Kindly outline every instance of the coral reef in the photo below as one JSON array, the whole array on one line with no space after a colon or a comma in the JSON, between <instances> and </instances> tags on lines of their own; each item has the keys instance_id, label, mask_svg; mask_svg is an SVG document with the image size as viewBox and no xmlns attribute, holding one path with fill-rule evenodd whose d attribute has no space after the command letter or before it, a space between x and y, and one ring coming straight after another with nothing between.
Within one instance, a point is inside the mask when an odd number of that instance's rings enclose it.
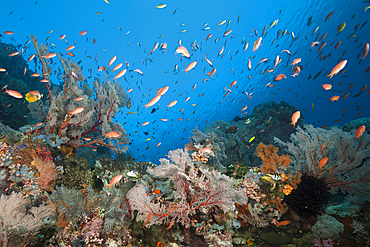
<instances>
[{"instance_id":1,"label":"coral reef","mask_svg":"<svg viewBox=\"0 0 370 247\"><path fill-rule=\"evenodd\" d=\"M85 80L79 65L59 55L59 59L62 64L64 71L64 75L62 79L63 90L58 90L58 88L51 90L50 76L53 70L45 56L51 53L42 43L40 47L36 37L31 35L32 42L38 58L42 64L43 80L47 89L49 98L48 110L47 115L43 114L43 110L40 105L39 110L41 118L35 121L41 123L35 130L28 131L47 136L53 135L56 140L53 145L59 147L62 143L75 148L85 147L96 148L100 146L104 146L109 148L115 152L124 152L127 148L128 140L122 125L113 122L113 118L119 111L119 110L127 105L127 96L122 87L116 82L112 82L107 79L104 84L97 78L94 83L92 92L85 83L83 88L77 82Z\"/></svg>"},{"instance_id":2,"label":"coral reef","mask_svg":"<svg viewBox=\"0 0 370 247\"><path fill-rule=\"evenodd\" d=\"M333 217L325 214L318 217L318 220L315 225L311 228L313 234L318 237L325 239L339 239L340 235L344 230L344 226Z\"/></svg>"},{"instance_id":3,"label":"coral reef","mask_svg":"<svg viewBox=\"0 0 370 247\"><path fill-rule=\"evenodd\" d=\"M139 211L136 221L145 221L144 225L148 227L154 224L170 224L171 227L176 221L184 225L191 223L188 217L193 215L199 210L206 210L212 207L217 206L226 212L232 208L234 202L245 204L247 199L243 191L234 189L232 179L216 171L211 171L207 168L200 167L196 169L188 154L182 150L177 150L168 152L172 162L166 159L161 159L161 165L155 168L148 168L148 173L153 176L158 177L162 177L170 179L173 184L172 193L168 196L167 201L155 200L159 202L152 202L144 185L140 184L131 189L127 195L131 208Z\"/></svg>"},{"instance_id":4,"label":"coral reef","mask_svg":"<svg viewBox=\"0 0 370 247\"><path fill-rule=\"evenodd\" d=\"M296 171L324 179L326 184L330 187L332 193L336 192L340 189L350 195L347 199L352 200L359 200L361 201L368 200L370 191L370 180L369 176L370 170L368 163L368 150L370 143L370 136L366 133L359 139L355 138L354 130L349 133L335 127L329 130L319 128L315 128L311 125L305 125L304 128L297 127L297 132L291 136L292 142L285 143L275 137L275 141L281 145L286 147L292 158L292 164L286 168L289 173ZM328 160L324 164L322 161L324 158ZM356 195L355 199L352 195Z\"/></svg>"}]
</instances>

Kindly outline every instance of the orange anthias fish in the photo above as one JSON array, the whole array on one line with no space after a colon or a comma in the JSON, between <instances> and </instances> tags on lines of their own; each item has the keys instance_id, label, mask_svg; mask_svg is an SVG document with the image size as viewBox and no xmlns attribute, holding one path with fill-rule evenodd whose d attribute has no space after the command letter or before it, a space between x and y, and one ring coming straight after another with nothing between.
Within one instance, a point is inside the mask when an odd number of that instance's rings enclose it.
<instances>
[{"instance_id":1,"label":"orange anthias fish","mask_svg":"<svg viewBox=\"0 0 370 247\"><path fill-rule=\"evenodd\" d=\"M293 75L290 75L294 77L299 75L299 74L301 70L299 66L295 66L297 67L294 67L294 71Z\"/></svg>"},{"instance_id":2,"label":"orange anthias fish","mask_svg":"<svg viewBox=\"0 0 370 247\"><path fill-rule=\"evenodd\" d=\"M366 43L364 49L363 53L363 57L361 58L362 60L366 58L368 54L369 50L369 43Z\"/></svg>"},{"instance_id":3,"label":"orange anthias fish","mask_svg":"<svg viewBox=\"0 0 370 247\"><path fill-rule=\"evenodd\" d=\"M280 226L284 226L290 223L290 221L282 221L280 222L275 226L279 227Z\"/></svg>"},{"instance_id":4,"label":"orange anthias fish","mask_svg":"<svg viewBox=\"0 0 370 247\"><path fill-rule=\"evenodd\" d=\"M125 74L127 71L127 69L124 69L120 71L113 79L117 79L116 80L124 75L125 75Z\"/></svg>"},{"instance_id":5,"label":"orange anthias fish","mask_svg":"<svg viewBox=\"0 0 370 247\"><path fill-rule=\"evenodd\" d=\"M6 88L5 93L15 98L18 98L19 99L24 97L18 92L13 90L9 90L7 89Z\"/></svg>"},{"instance_id":6,"label":"orange anthias fish","mask_svg":"<svg viewBox=\"0 0 370 247\"><path fill-rule=\"evenodd\" d=\"M178 53L182 54L182 56L184 56L188 58L190 58L190 54L187 49L183 46L180 46L176 49L175 54L176 55Z\"/></svg>"},{"instance_id":7,"label":"orange anthias fish","mask_svg":"<svg viewBox=\"0 0 370 247\"><path fill-rule=\"evenodd\" d=\"M292 116L291 121L292 119L292 123L290 124L293 124L293 129L295 126L295 125L300 117L300 111L296 111Z\"/></svg>"},{"instance_id":8,"label":"orange anthias fish","mask_svg":"<svg viewBox=\"0 0 370 247\"><path fill-rule=\"evenodd\" d=\"M110 67L115 61L117 57L115 56L111 58L108 64L108 67Z\"/></svg>"},{"instance_id":9,"label":"orange anthias fish","mask_svg":"<svg viewBox=\"0 0 370 247\"><path fill-rule=\"evenodd\" d=\"M336 65L333 69L329 75L326 76L329 77L330 75L330 79L335 75L339 73L346 65L347 64L347 60L343 60L343 61Z\"/></svg>"},{"instance_id":10,"label":"orange anthias fish","mask_svg":"<svg viewBox=\"0 0 370 247\"><path fill-rule=\"evenodd\" d=\"M169 87L170 86L165 86L165 87L158 89L157 94L160 96L162 96L168 91Z\"/></svg>"},{"instance_id":11,"label":"orange anthias fish","mask_svg":"<svg viewBox=\"0 0 370 247\"><path fill-rule=\"evenodd\" d=\"M328 157L325 157L321 159L319 163L319 169L321 170L323 166L327 163L328 159Z\"/></svg>"},{"instance_id":12,"label":"orange anthias fish","mask_svg":"<svg viewBox=\"0 0 370 247\"><path fill-rule=\"evenodd\" d=\"M152 106L158 102L160 100L161 96L162 95L158 95L154 97L150 102L143 106L147 107L146 108L147 110L147 108Z\"/></svg>"},{"instance_id":13,"label":"orange anthias fish","mask_svg":"<svg viewBox=\"0 0 370 247\"><path fill-rule=\"evenodd\" d=\"M277 75L274 79L274 81L279 81L285 78L287 78L284 74L281 74Z\"/></svg>"},{"instance_id":14,"label":"orange anthias fish","mask_svg":"<svg viewBox=\"0 0 370 247\"><path fill-rule=\"evenodd\" d=\"M324 90L330 90L332 87L332 85L330 84L323 84L322 86Z\"/></svg>"},{"instance_id":15,"label":"orange anthias fish","mask_svg":"<svg viewBox=\"0 0 370 247\"><path fill-rule=\"evenodd\" d=\"M296 58L298 59L294 59L292 63L289 65L293 65L293 66L301 62L301 58Z\"/></svg>"},{"instance_id":16,"label":"orange anthias fish","mask_svg":"<svg viewBox=\"0 0 370 247\"><path fill-rule=\"evenodd\" d=\"M120 134L119 133L115 131L112 131L104 135L108 138L115 138L120 137Z\"/></svg>"},{"instance_id":17,"label":"orange anthias fish","mask_svg":"<svg viewBox=\"0 0 370 247\"><path fill-rule=\"evenodd\" d=\"M120 63L114 67L112 71L114 72L115 71L121 68L123 64L124 63Z\"/></svg>"},{"instance_id":18,"label":"orange anthias fish","mask_svg":"<svg viewBox=\"0 0 370 247\"><path fill-rule=\"evenodd\" d=\"M310 48L314 47L315 45L319 45L319 42L315 41L313 42L311 42L311 44Z\"/></svg>"},{"instance_id":19,"label":"orange anthias fish","mask_svg":"<svg viewBox=\"0 0 370 247\"><path fill-rule=\"evenodd\" d=\"M209 77L211 77L215 74L216 70L216 68L213 68L210 72L206 73Z\"/></svg>"},{"instance_id":20,"label":"orange anthias fish","mask_svg":"<svg viewBox=\"0 0 370 247\"><path fill-rule=\"evenodd\" d=\"M121 174L119 175L118 175L114 177L113 178L110 183L110 184L105 187L109 187L108 191L109 189L110 191L110 188L116 184L121 180L122 176Z\"/></svg>"},{"instance_id":21,"label":"orange anthias fish","mask_svg":"<svg viewBox=\"0 0 370 247\"><path fill-rule=\"evenodd\" d=\"M330 104L331 103L338 100L339 98L339 96L333 96L328 100L330 100Z\"/></svg>"},{"instance_id":22,"label":"orange anthias fish","mask_svg":"<svg viewBox=\"0 0 370 247\"><path fill-rule=\"evenodd\" d=\"M263 37L259 37L254 43L252 52L253 51L254 53L257 49L258 51L258 48L261 46L262 38Z\"/></svg>"},{"instance_id":23,"label":"orange anthias fish","mask_svg":"<svg viewBox=\"0 0 370 247\"><path fill-rule=\"evenodd\" d=\"M177 101L173 101L169 103L167 107L169 108L177 104Z\"/></svg>"},{"instance_id":24,"label":"orange anthias fish","mask_svg":"<svg viewBox=\"0 0 370 247\"><path fill-rule=\"evenodd\" d=\"M365 125L363 125L359 127L356 131L356 138L360 139L360 138L363 134L364 133L366 128Z\"/></svg>"},{"instance_id":25,"label":"orange anthias fish","mask_svg":"<svg viewBox=\"0 0 370 247\"><path fill-rule=\"evenodd\" d=\"M79 107L75 109L71 112L71 115L75 115L84 111L84 108L83 107Z\"/></svg>"},{"instance_id":26,"label":"orange anthias fish","mask_svg":"<svg viewBox=\"0 0 370 247\"><path fill-rule=\"evenodd\" d=\"M197 65L197 61L193 61L195 62L192 62L186 67L184 71L187 72L192 69Z\"/></svg>"}]
</instances>

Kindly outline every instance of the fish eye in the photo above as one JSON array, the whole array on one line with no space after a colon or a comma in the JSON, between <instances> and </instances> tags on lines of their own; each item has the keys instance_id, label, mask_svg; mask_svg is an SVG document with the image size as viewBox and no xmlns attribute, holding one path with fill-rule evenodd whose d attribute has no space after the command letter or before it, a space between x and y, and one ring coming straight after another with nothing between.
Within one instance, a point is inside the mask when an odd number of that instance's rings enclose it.
<instances>
[{"instance_id":1,"label":"fish eye","mask_svg":"<svg viewBox=\"0 0 370 247\"><path fill-rule=\"evenodd\" d=\"M44 219L44 223L48 224L51 223L51 218L50 217L47 217Z\"/></svg>"}]
</instances>

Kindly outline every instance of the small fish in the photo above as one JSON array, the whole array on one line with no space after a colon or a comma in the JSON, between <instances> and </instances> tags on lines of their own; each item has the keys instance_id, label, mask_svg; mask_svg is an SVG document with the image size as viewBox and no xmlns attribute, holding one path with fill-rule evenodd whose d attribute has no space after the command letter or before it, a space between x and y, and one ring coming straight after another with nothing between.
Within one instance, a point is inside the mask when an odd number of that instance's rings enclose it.
<instances>
[{"instance_id":1,"label":"small fish","mask_svg":"<svg viewBox=\"0 0 370 247\"><path fill-rule=\"evenodd\" d=\"M308 19L307 24L307 26L310 26L313 22L313 16L312 16Z\"/></svg>"},{"instance_id":2,"label":"small fish","mask_svg":"<svg viewBox=\"0 0 370 247\"><path fill-rule=\"evenodd\" d=\"M108 0L105 0L103 1L107 3L110 4L110 1Z\"/></svg>"},{"instance_id":3,"label":"small fish","mask_svg":"<svg viewBox=\"0 0 370 247\"><path fill-rule=\"evenodd\" d=\"M346 22L344 22L338 26L337 31L337 35L338 35L342 32L346 25Z\"/></svg>"},{"instance_id":4,"label":"small fish","mask_svg":"<svg viewBox=\"0 0 370 247\"><path fill-rule=\"evenodd\" d=\"M328 157L325 157L321 159L319 163L319 169L321 170L323 166L327 163L328 159Z\"/></svg>"},{"instance_id":5,"label":"small fish","mask_svg":"<svg viewBox=\"0 0 370 247\"><path fill-rule=\"evenodd\" d=\"M44 96L37 91L31 91L29 92L25 95L26 102L27 101L31 103L35 102L39 100Z\"/></svg>"},{"instance_id":6,"label":"small fish","mask_svg":"<svg viewBox=\"0 0 370 247\"><path fill-rule=\"evenodd\" d=\"M126 176L137 178L138 176L138 172L136 171L131 171L125 174L128 175Z\"/></svg>"},{"instance_id":7,"label":"small fish","mask_svg":"<svg viewBox=\"0 0 370 247\"><path fill-rule=\"evenodd\" d=\"M254 136L249 139L249 143L251 143L255 138L255 136Z\"/></svg>"},{"instance_id":8,"label":"small fish","mask_svg":"<svg viewBox=\"0 0 370 247\"><path fill-rule=\"evenodd\" d=\"M363 134L364 133L366 128L365 125L363 125L359 127L356 131L356 138L360 139L360 138Z\"/></svg>"},{"instance_id":9,"label":"small fish","mask_svg":"<svg viewBox=\"0 0 370 247\"><path fill-rule=\"evenodd\" d=\"M329 99L331 104L333 102L335 101L338 101L339 100L339 96L333 96Z\"/></svg>"},{"instance_id":10,"label":"small fish","mask_svg":"<svg viewBox=\"0 0 370 247\"><path fill-rule=\"evenodd\" d=\"M294 128L296 124L300 117L300 111L296 111L292 116L291 120L292 120L291 124L293 124L293 128Z\"/></svg>"},{"instance_id":11,"label":"small fish","mask_svg":"<svg viewBox=\"0 0 370 247\"><path fill-rule=\"evenodd\" d=\"M277 227L286 225L290 223L290 221L282 221L280 222L276 225Z\"/></svg>"},{"instance_id":12,"label":"small fish","mask_svg":"<svg viewBox=\"0 0 370 247\"><path fill-rule=\"evenodd\" d=\"M347 60L343 60L343 61L337 64L332 70L329 75L326 76L329 77L330 75L330 79L335 75L339 73L346 65L347 64Z\"/></svg>"},{"instance_id":13,"label":"small fish","mask_svg":"<svg viewBox=\"0 0 370 247\"><path fill-rule=\"evenodd\" d=\"M110 190L112 186L113 186L119 182L122 178L122 175L118 175L114 177L113 177L109 185L105 186L108 188L109 187L108 191L109 190Z\"/></svg>"},{"instance_id":14,"label":"small fish","mask_svg":"<svg viewBox=\"0 0 370 247\"><path fill-rule=\"evenodd\" d=\"M160 4L156 6L155 7L155 8L162 9L166 7L168 5L164 4Z\"/></svg>"},{"instance_id":15,"label":"small fish","mask_svg":"<svg viewBox=\"0 0 370 247\"><path fill-rule=\"evenodd\" d=\"M270 176L272 179L278 181L283 179L282 175L278 173L274 173L270 174L266 173L266 175Z\"/></svg>"},{"instance_id":16,"label":"small fish","mask_svg":"<svg viewBox=\"0 0 370 247\"><path fill-rule=\"evenodd\" d=\"M115 131L112 131L106 134L105 135L106 138L115 138L120 137L120 134L119 133Z\"/></svg>"},{"instance_id":17,"label":"small fish","mask_svg":"<svg viewBox=\"0 0 370 247\"><path fill-rule=\"evenodd\" d=\"M216 25L219 26L220 26L226 23L227 20L225 20L221 21L221 22Z\"/></svg>"},{"instance_id":18,"label":"small fish","mask_svg":"<svg viewBox=\"0 0 370 247\"><path fill-rule=\"evenodd\" d=\"M15 97L13 98L17 98L19 99L24 97L18 92L13 90L11 90L5 89L5 93L9 95L10 96Z\"/></svg>"},{"instance_id":19,"label":"small fish","mask_svg":"<svg viewBox=\"0 0 370 247\"><path fill-rule=\"evenodd\" d=\"M329 13L326 17L324 21L324 22L328 22L327 21L334 13L334 11L333 11Z\"/></svg>"},{"instance_id":20,"label":"small fish","mask_svg":"<svg viewBox=\"0 0 370 247\"><path fill-rule=\"evenodd\" d=\"M230 126L225 132L226 134L235 133L240 129L236 126L234 125Z\"/></svg>"},{"instance_id":21,"label":"small fish","mask_svg":"<svg viewBox=\"0 0 370 247\"><path fill-rule=\"evenodd\" d=\"M269 182L273 185L271 189L269 190L272 191L273 191L276 186L276 181L269 176L264 176L261 178Z\"/></svg>"}]
</instances>

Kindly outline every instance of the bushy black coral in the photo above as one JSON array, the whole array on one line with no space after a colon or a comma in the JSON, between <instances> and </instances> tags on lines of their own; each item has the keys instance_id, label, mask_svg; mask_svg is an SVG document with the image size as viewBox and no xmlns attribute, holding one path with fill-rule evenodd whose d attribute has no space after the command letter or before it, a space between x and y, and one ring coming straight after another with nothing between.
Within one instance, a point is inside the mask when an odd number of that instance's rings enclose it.
<instances>
[{"instance_id":1,"label":"bushy black coral","mask_svg":"<svg viewBox=\"0 0 370 247\"><path fill-rule=\"evenodd\" d=\"M324 179L304 174L301 178L301 181L298 185L297 189L294 189L290 194L285 197L284 202L289 205L290 209L296 212L301 217L306 219L317 216L320 212L322 210L323 206L327 204L330 195L329 188Z\"/></svg>"}]
</instances>

